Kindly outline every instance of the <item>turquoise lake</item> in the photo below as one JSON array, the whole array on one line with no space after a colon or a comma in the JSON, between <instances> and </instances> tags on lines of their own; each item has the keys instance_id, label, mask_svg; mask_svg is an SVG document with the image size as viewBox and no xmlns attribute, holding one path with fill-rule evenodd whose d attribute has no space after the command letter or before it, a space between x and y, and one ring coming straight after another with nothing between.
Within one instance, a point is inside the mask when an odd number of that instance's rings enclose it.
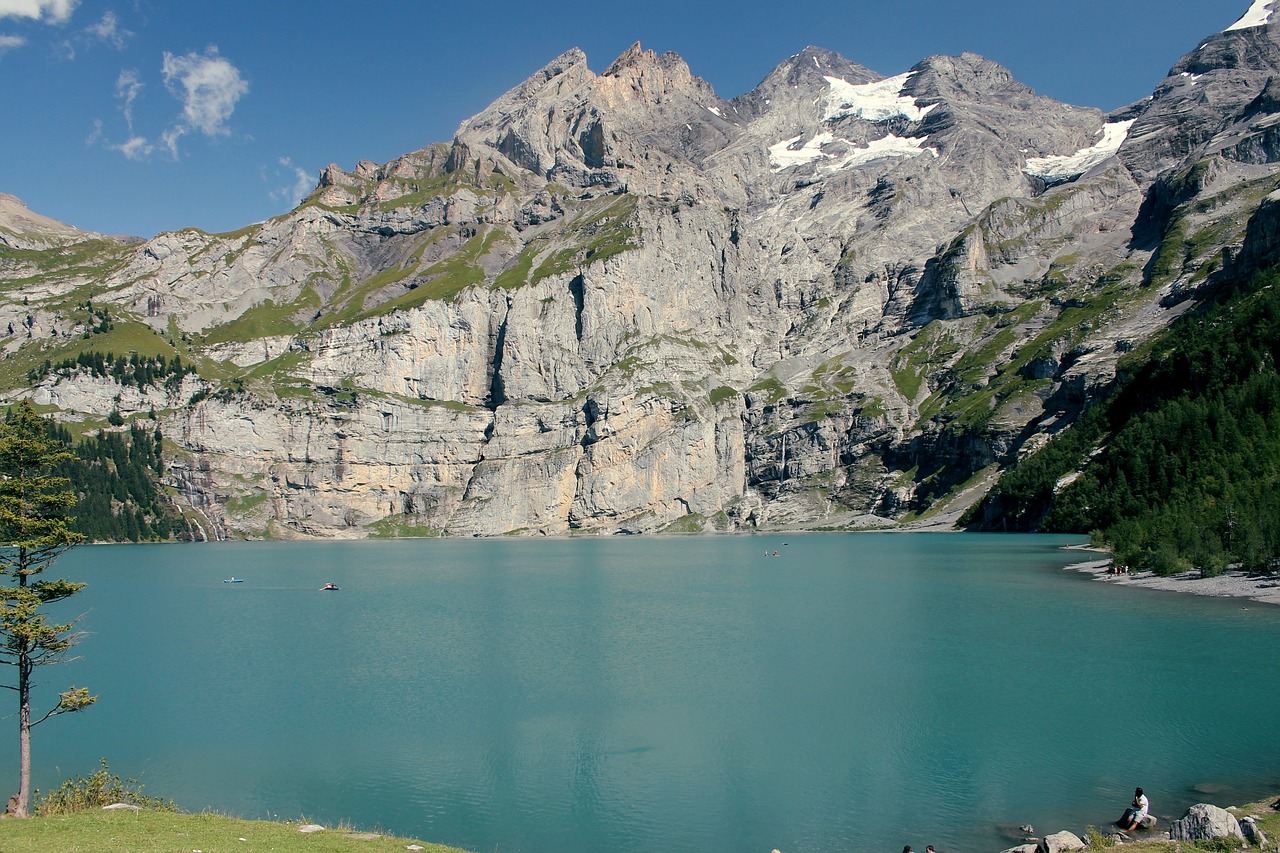
<instances>
[{"instance_id":1,"label":"turquoise lake","mask_svg":"<svg viewBox=\"0 0 1280 853\"><path fill-rule=\"evenodd\" d=\"M113 771L188 809L376 828L487 853L891 851L934 844L940 851L999 851L1014 842L1004 829L1026 822L1045 832L1113 821L1141 784L1160 818L1178 817L1191 802L1232 803L1280 791L1279 689L1272 660L1280 644L1280 607L1111 586L1062 568L1092 555L1061 550L1066 538L971 534L788 535L531 540L280 543L82 547L63 557L51 574L90 583L55 616L84 615L80 660L38 672L42 704L73 683L100 694L96 707L37 727L33 750L37 785L45 790L107 758ZM0 738L0 787L16 788L16 737ZM0 707L16 735L16 708Z\"/></svg>"}]
</instances>

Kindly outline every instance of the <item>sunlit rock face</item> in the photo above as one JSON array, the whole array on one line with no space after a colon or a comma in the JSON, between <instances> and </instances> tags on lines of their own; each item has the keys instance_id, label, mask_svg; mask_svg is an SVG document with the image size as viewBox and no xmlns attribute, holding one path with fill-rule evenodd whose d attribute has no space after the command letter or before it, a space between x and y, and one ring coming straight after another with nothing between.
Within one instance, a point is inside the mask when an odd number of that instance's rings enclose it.
<instances>
[{"instance_id":1,"label":"sunlit rock face","mask_svg":"<svg viewBox=\"0 0 1280 853\"><path fill-rule=\"evenodd\" d=\"M1110 115L1038 96L1000 66L973 54L930 58L886 76L813 46L782 62L750 93L723 100L678 57L633 46L598 75L578 49L563 53L460 127L454 138L383 164L331 165L297 210L225 235L185 230L138 243L79 232L0 195L0 340L9 359L33 370L12 380L10 398L31 395L67 421L156 420L168 442L168 481L211 536L518 535L883 526L922 516L947 522L989 487L1001 466L1039 447L1115 375L1117 360L1206 294L1219 279L1274 260L1276 175L1280 45L1265 9L1251 9L1238 26L1210 37L1176 64L1151 97ZM68 353L112 347L177 355L200 372L141 387L58 362Z\"/></svg>"}]
</instances>

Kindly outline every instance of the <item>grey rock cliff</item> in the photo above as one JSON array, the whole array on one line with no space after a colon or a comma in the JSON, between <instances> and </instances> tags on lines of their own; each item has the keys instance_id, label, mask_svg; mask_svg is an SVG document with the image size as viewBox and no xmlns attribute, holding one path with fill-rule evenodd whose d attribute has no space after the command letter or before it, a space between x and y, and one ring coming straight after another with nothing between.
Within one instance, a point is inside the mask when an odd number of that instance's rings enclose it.
<instances>
[{"instance_id":1,"label":"grey rock cliff","mask_svg":"<svg viewBox=\"0 0 1280 853\"><path fill-rule=\"evenodd\" d=\"M0 301L0 341L9 357L31 365L106 341L82 294L158 352L177 352L203 370L179 388L124 388L81 371L54 371L9 397L32 395L68 420L157 417L171 446L168 478L214 536L503 535L883 526L923 514L947 520L990 485L1000 466L1040 446L1115 375L1118 359L1211 289L1220 276L1244 274L1275 259L1276 124L1280 124L1277 30L1264 26L1216 34L1178 63L1150 99L1111 116L1038 96L1000 66L973 54L928 58L899 75L886 77L813 46L784 61L751 92L724 101L678 57L633 47L597 75L579 50L568 50L460 126L454 138L386 162L326 167L314 192L294 211L226 235L183 230L134 245L103 241L93 267L0 254L0 275L13 284ZM48 227L40 233L86 246L89 237Z\"/></svg>"}]
</instances>

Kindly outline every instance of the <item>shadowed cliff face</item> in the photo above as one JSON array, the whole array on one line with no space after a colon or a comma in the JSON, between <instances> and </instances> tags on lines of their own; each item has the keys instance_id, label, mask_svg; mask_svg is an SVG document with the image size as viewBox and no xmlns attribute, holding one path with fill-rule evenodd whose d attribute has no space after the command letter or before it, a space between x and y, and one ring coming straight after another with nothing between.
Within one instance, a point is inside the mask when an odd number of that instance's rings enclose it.
<instances>
[{"instance_id":1,"label":"shadowed cliff face","mask_svg":"<svg viewBox=\"0 0 1280 853\"><path fill-rule=\"evenodd\" d=\"M454 139L381 164L326 168L315 191L293 212L227 235L182 230L136 247L19 218L0 220L0 237L17 250L0 255L0 328L10 363L35 365L64 352L136 348L179 353L203 372L180 387L122 387L68 368L14 390L75 419L156 417L172 442L169 476L217 532L267 536L472 535L883 525L924 513L944 519L988 488L999 468L1065 426L1114 374L1116 362L1216 284L1275 253L1237 250L1258 204L1277 187L1272 128L1278 123L1276 31L1263 25L1215 35L1178 63L1150 99L1110 116L1038 96L1000 66L973 54L931 58L889 77L812 46L781 63L754 91L724 101L678 57L633 47L597 75L577 49L559 56L460 127ZM1252 244L1262 248L1272 217L1268 207ZM102 330L101 310L109 309L116 331Z\"/></svg>"}]
</instances>

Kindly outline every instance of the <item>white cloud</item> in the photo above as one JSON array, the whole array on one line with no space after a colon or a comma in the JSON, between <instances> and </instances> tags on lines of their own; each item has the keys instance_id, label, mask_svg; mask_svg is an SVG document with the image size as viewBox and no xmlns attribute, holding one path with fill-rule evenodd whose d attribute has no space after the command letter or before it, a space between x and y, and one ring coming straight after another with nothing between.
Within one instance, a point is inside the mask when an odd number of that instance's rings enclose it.
<instances>
[{"instance_id":1,"label":"white cloud","mask_svg":"<svg viewBox=\"0 0 1280 853\"><path fill-rule=\"evenodd\" d=\"M182 112L168 127L157 135L143 135L135 129L135 108L141 101L146 85L137 69L122 69L115 82L115 97L127 129L126 141L117 143L105 138L99 123L89 141L91 145L100 142L107 149L119 152L131 160L145 160L159 152L177 160L180 155L179 144L184 137L197 133L209 136L225 136L230 134L228 123L239 101L248 91L248 85L234 65L219 55L216 47L210 47L202 55L194 52L179 57L165 51L161 69L166 89L182 103ZM94 35L110 40L113 36L128 37L129 33L119 29L114 18L104 18L101 30L90 28Z\"/></svg>"},{"instance_id":2,"label":"white cloud","mask_svg":"<svg viewBox=\"0 0 1280 853\"><path fill-rule=\"evenodd\" d=\"M210 46L203 55L194 53L178 56L165 52L162 67L165 83L171 93L183 103L183 114L178 124L165 134L166 147L176 156L178 139L192 130L197 130L207 136L229 135L227 124L240 98L248 92L248 85L234 65L218 54L217 48Z\"/></svg>"},{"instance_id":3,"label":"white cloud","mask_svg":"<svg viewBox=\"0 0 1280 853\"><path fill-rule=\"evenodd\" d=\"M25 44L25 39L21 37L0 34L0 55L3 55L8 50L20 47Z\"/></svg>"},{"instance_id":4,"label":"white cloud","mask_svg":"<svg viewBox=\"0 0 1280 853\"><path fill-rule=\"evenodd\" d=\"M291 171L292 185L273 190L269 194L270 198L275 201L287 203L292 206L299 204L311 191L317 182L315 176L293 163L290 157L281 157L278 161L279 166L283 169L283 176L289 179ZM282 173L277 173L278 178Z\"/></svg>"},{"instance_id":5,"label":"white cloud","mask_svg":"<svg viewBox=\"0 0 1280 853\"><path fill-rule=\"evenodd\" d=\"M62 24L68 21L80 0L0 0L0 18L9 17L19 17L37 20L43 19L52 24Z\"/></svg>"},{"instance_id":6,"label":"white cloud","mask_svg":"<svg viewBox=\"0 0 1280 853\"><path fill-rule=\"evenodd\" d=\"M121 70L116 82L116 98L120 102L119 107L127 126L129 137L124 143L113 143L104 138L101 120L95 120L93 132L86 141L86 145L93 145L101 141L106 149L120 152L128 159L137 161L148 160L155 150L156 145L145 137L134 133L134 123L133 106L144 86L137 71L130 69Z\"/></svg>"},{"instance_id":7,"label":"white cloud","mask_svg":"<svg viewBox=\"0 0 1280 853\"><path fill-rule=\"evenodd\" d=\"M117 17L114 12L107 11L100 22L86 28L85 32L102 41L110 44L118 50L123 49L126 41L133 33L120 27Z\"/></svg>"},{"instance_id":8,"label":"white cloud","mask_svg":"<svg viewBox=\"0 0 1280 853\"><path fill-rule=\"evenodd\" d=\"M116 84L116 98L122 102L121 109L131 133L133 130L133 104L143 88L143 85L136 70L125 69L121 71Z\"/></svg>"},{"instance_id":9,"label":"white cloud","mask_svg":"<svg viewBox=\"0 0 1280 853\"><path fill-rule=\"evenodd\" d=\"M128 160L146 160L154 150L154 146L145 137L135 136L120 145L107 145L107 148L121 152Z\"/></svg>"},{"instance_id":10,"label":"white cloud","mask_svg":"<svg viewBox=\"0 0 1280 853\"><path fill-rule=\"evenodd\" d=\"M187 129L180 125L169 129L161 134L161 143L173 159L177 159L179 155L177 144L181 137L187 133Z\"/></svg>"}]
</instances>

